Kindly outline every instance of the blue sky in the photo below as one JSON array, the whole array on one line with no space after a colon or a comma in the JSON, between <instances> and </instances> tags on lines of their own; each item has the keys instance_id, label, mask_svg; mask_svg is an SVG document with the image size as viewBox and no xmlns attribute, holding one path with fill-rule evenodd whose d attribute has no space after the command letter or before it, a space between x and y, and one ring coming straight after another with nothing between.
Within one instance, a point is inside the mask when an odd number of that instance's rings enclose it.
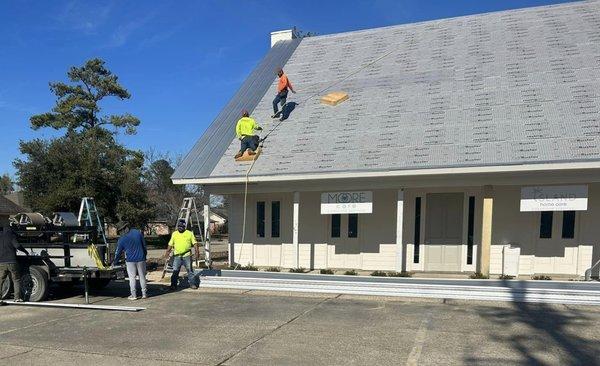
<instances>
[{"instance_id":1,"label":"blue sky","mask_svg":"<svg viewBox=\"0 0 600 366\"><path fill-rule=\"evenodd\" d=\"M270 32L295 26L304 31L326 34L493 11L566 2L553 0L433 0L259 1L246 0L162 1L42 1L13 0L0 2L0 173L15 173L12 162L19 155L17 142L38 137L50 137L58 133L51 130L32 131L29 126L29 116L51 110L55 100L48 88L48 82L65 80L67 68L94 57L102 58L133 96L129 101L104 104L110 113L131 112L143 121L136 135L119 138L130 147L146 151L150 148L174 155L185 154L268 50Z\"/></svg>"}]
</instances>

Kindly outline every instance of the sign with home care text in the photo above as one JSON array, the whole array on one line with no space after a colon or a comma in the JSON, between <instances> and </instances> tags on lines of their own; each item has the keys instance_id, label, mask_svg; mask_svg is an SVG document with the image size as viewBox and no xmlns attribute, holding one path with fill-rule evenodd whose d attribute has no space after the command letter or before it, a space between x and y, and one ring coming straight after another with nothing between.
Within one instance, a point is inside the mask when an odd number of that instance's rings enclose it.
<instances>
[{"instance_id":1,"label":"sign with home care text","mask_svg":"<svg viewBox=\"0 0 600 366\"><path fill-rule=\"evenodd\" d=\"M521 192L520 211L583 211L587 210L588 194L588 187L585 185L572 185L568 186L548 186L522 187Z\"/></svg>"}]
</instances>

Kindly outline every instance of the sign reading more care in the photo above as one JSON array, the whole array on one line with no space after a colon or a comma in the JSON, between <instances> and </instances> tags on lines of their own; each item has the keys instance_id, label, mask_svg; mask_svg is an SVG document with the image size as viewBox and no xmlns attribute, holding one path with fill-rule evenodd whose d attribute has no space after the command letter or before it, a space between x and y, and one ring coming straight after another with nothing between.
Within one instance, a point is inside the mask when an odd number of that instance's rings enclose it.
<instances>
[{"instance_id":1,"label":"sign reading more care","mask_svg":"<svg viewBox=\"0 0 600 366\"><path fill-rule=\"evenodd\" d=\"M520 211L583 211L587 210L588 192L588 187L585 185L575 185L571 186L550 186L522 187L521 192Z\"/></svg>"},{"instance_id":2,"label":"sign reading more care","mask_svg":"<svg viewBox=\"0 0 600 366\"><path fill-rule=\"evenodd\" d=\"M354 192L329 192L321 194L321 214L339 214L362 213L372 213L372 191L356 191Z\"/></svg>"}]
</instances>

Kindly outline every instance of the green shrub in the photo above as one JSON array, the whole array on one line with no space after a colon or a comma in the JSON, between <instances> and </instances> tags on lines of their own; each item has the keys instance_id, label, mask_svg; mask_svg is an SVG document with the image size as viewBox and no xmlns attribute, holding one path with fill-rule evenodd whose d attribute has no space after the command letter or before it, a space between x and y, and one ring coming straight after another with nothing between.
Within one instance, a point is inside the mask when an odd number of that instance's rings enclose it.
<instances>
[{"instance_id":1,"label":"green shrub","mask_svg":"<svg viewBox=\"0 0 600 366\"><path fill-rule=\"evenodd\" d=\"M330 269L321 269L320 272L320 274L334 274L334 271Z\"/></svg>"},{"instance_id":2,"label":"green shrub","mask_svg":"<svg viewBox=\"0 0 600 366\"><path fill-rule=\"evenodd\" d=\"M399 272L391 271L387 273L388 277L412 277L414 273L410 272L404 271Z\"/></svg>"},{"instance_id":3,"label":"green shrub","mask_svg":"<svg viewBox=\"0 0 600 366\"><path fill-rule=\"evenodd\" d=\"M259 270L258 267L252 265L248 265L246 266L240 266L236 268L235 267L233 268L239 270L252 271L257 271Z\"/></svg>"},{"instance_id":4,"label":"green shrub","mask_svg":"<svg viewBox=\"0 0 600 366\"><path fill-rule=\"evenodd\" d=\"M478 272L471 274L469 277L472 279L489 279L489 276L487 275L485 275L479 272Z\"/></svg>"},{"instance_id":5,"label":"green shrub","mask_svg":"<svg viewBox=\"0 0 600 366\"><path fill-rule=\"evenodd\" d=\"M345 271L344 274L345 275L357 275L357 272L356 271L352 269L352 270Z\"/></svg>"},{"instance_id":6,"label":"green shrub","mask_svg":"<svg viewBox=\"0 0 600 366\"><path fill-rule=\"evenodd\" d=\"M510 280L514 279L514 276L510 275L506 275L502 274L504 275L499 276L499 279L506 280Z\"/></svg>"},{"instance_id":7,"label":"green shrub","mask_svg":"<svg viewBox=\"0 0 600 366\"><path fill-rule=\"evenodd\" d=\"M373 272L369 275L374 276L383 277L387 277L387 273L383 271L381 271L377 270Z\"/></svg>"},{"instance_id":8,"label":"green shrub","mask_svg":"<svg viewBox=\"0 0 600 366\"><path fill-rule=\"evenodd\" d=\"M269 267L265 269L267 270L265 271L270 272L281 272L281 269L278 267Z\"/></svg>"},{"instance_id":9,"label":"green shrub","mask_svg":"<svg viewBox=\"0 0 600 366\"><path fill-rule=\"evenodd\" d=\"M533 278L531 279L536 280L551 280L553 279L549 276L545 275L536 275L531 277Z\"/></svg>"},{"instance_id":10,"label":"green shrub","mask_svg":"<svg viewBox=\"0 0 600 366\"><path fill-rule=\"evenodd\" d=\"M302 267L297 267L299 268L292 268L288 271L291 273L306 273L307 271L306 269Z\"/></svg>"}]
</instances>

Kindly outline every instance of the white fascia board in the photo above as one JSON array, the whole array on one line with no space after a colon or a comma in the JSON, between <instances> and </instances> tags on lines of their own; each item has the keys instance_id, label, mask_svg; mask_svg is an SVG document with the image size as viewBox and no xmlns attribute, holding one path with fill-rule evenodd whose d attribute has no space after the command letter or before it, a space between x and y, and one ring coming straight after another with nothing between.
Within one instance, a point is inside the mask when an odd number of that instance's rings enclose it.
<instances>
[{"instance_id":1,"label":"white fascia board","mask_svg":"<svg viewBox=\"0 0 600 366\"><path fill-rule=\"evenodd\" d=\"M342 172L326 173L279 175L250 176L251 183L268 182L297 181L340 179L365 178L390 177L401 177L441 175L468 174L525 172L548 171L559 171L585 169L600 169L600 161L595 162L554 163L542 164L505 165L495 166L464 167L450 168L421 169L407 170L362 172ZM217 177L185 179L173 179L173 184L198 184L207 185L244 183L246 180L245 176L240 176L236 177Z\"/></svg>"}]
</instances>

